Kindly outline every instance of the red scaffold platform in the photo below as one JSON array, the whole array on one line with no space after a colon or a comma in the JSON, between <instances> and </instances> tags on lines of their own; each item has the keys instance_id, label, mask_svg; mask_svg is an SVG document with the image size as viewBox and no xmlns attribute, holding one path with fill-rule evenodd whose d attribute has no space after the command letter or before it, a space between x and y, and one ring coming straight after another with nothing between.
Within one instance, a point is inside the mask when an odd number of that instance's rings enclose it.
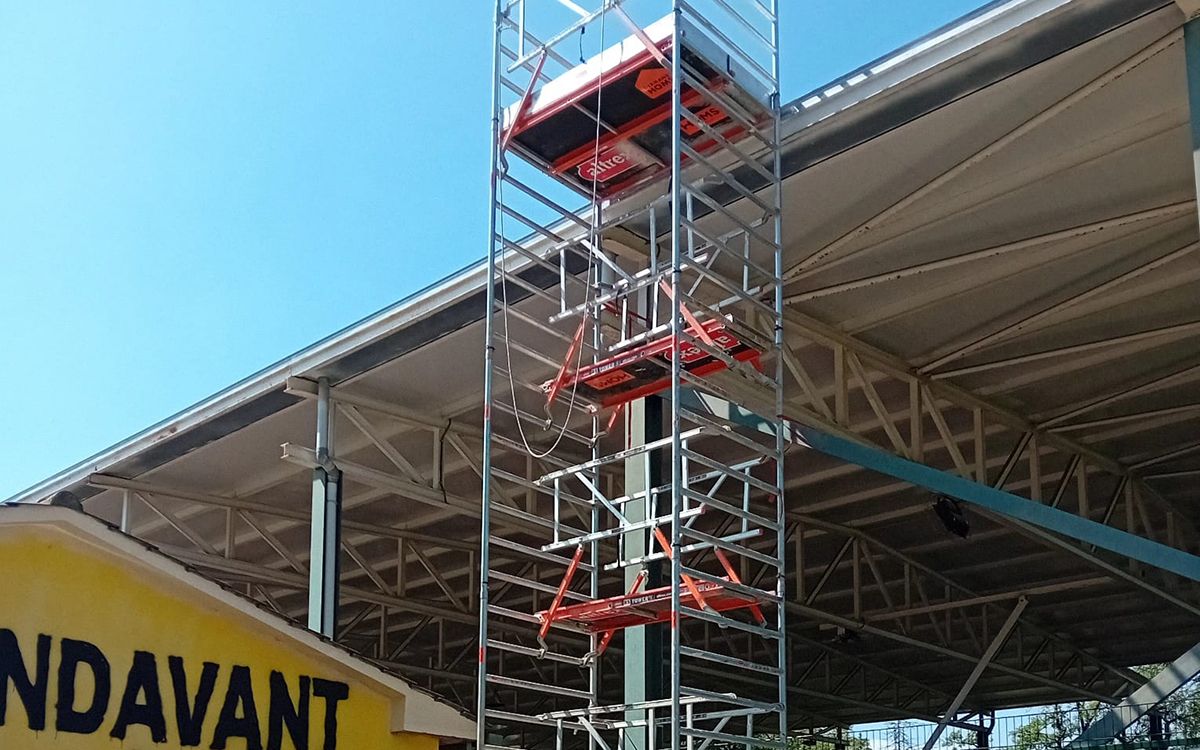
<instances>
[{"instance_id":1,"label":"red scaffold platform","mask_svg":"<svg viewBox=\"0 0 1200 750\"><path fill-rule=\"evenodd\" d=\"M638 593L622 595L600 600L561 607L553 615L553 621L567 621L593 633L603 633L643 625L669 621L671 611L671 587L667 586ZM762 604L762 600L737 592L733 592L716 583L698 580L694 585L699 591L706 607L715 611L724 611L754 607ZM701 606L689 589L685 588L681 593L681 606L700 610ZM539 617L545 618L549 611L538 613Z\"/></svg>"},{"instance_id":2,"label":"red scaffold platform","mask_svg":"<svg viewBox=\"0 0 1200 750\"><path fill-rule=\"evenodd\" d=\"M548 381L541 386L546 393L574 391L584 398L605 408L613 407L665 390L670 384L672 340L669 335L563 374L560 379ZM761 356L761 352L740 339L729 330L722 321L714 319L700 324L704 333L713 343L713 348L721 350L735 361L756 362ZM680 343L680 357L683 370L692 375L703 376L728 368L726 362L687 341Z\"/></svg>"},{"instance_id":3,"label":"red scaffold platform","mask_svg":"<svg viewBox=\"0 0 1200 750\"><path fill-rule=\"evenodd\" d=\"M640 590L646 579L646 571L640 572L626 594L562 607L562 602L583 557L585 547L581 544L576 550L549 608L535 613L541 624L537 640L545 646L546 635L556 623L569 623L586 632L602 635L593 656L604 652L616 633L626 628L670 621L672 616L671 587L667 586L645 591ZM681 575L680 606L682 610L707 610L714 613L747 608L759 624L766 622L761 607L768 599L765 593L760 596L745 591L735 568L723 550L715 548L713 553L727 574L715 580L699 580L688 574ZM670 544L661 529L655 528L651 534L669 560L672 556ZM744 590L734 590L731 586L736 585Z\"/></svg>"},{"instance_id":4,"label":"red scaffold platform","mask_svg":"<svg viewBox=\"0 0 1200 750\"><path fill-rule=\"evenodd\" d=\"M671 54L673 19L670 15L542 85L504 112L504 143L551 174L559 177L583 192L608 198L669 171L672 140L670 130L672 85L670 72L662 61ZM705 87L720 94L727 104L713 100L685 83L680 88L682 105L696 118L731 143L746 136L746 124L756 126L767 119L766 98L752 77L697 28L689 26L681 29L684 69ZM684 117L680 128L690 147L703 155L715 151L722 145L691 120ZM597 133L596 113L604 124ZM738 114L731 113L729 104L736 106Z\"/></svg>"}]
</instances>

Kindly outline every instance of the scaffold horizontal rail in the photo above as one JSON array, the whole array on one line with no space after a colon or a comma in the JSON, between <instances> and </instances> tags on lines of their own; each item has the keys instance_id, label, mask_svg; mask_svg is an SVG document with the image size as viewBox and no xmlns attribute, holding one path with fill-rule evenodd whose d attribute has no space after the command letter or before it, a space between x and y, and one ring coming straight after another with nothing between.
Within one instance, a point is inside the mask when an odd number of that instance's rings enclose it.
<instances>
[{"instance_id":1,"label":"scaffold horizontal rail","mask_svg":"<svg viewBox=\"0 0 1200 750\"><path fill-rule=\"evenodd\" d=\"M536 482L543 485L558 479L587 472L605 465L621 461L671 445L671 438L664 438L641 445L560 469L541 476ZM702 428L695 428L682 434L687 438L699 436L702 432Z\"/></svg>"},{"instance_id":2,"label":"scaffold horizontal rail","mask_svg":"<svg viewBox=\"0 0 1200 750\"><path fill-rule=\"evenodd\" d=\"M684 488L682 492L683 496L698 503L705 505L730 515L736 516L763 528L777 532L781 527L776 521L744 509L695 490Z\"/></svg>"},{"instance_id":3,"label":"scaffold horizontal rail","mask_svg":"<svg viewBox=\"0 0 1200 750\"><path fill-rule=\"evenodd\" d=\"M668 708L673 704L670 698L665 698L614 704L598 705L575 709L546 712L538 715L547 719L556 719L600 716L610 714L622 714L629 712ZM691 705L704 702L708 699L696 696L681 699L681 705Z\"/></svg>"},{"instance_id":4,"label":"scaffold horizontal rail","mask_svg":"<svg viewBox=\"0 0 1200 750\"><path fill-rule=\"evenodd\" d=\"M604 570L609 571L629 567L638 566L668 558L665 552L655 552L649 554L611 562L604 565ZM694 542L696 543L680 546L680 552L686 554L702 550L712 549L713 545L706 542ZM724 536L726 540L739 540L752 538L761 534L761 529L751 529L746 531Z\"/></svg>"},{"instance_id":5,"label":"scaffold horizontal rail","mask_svg":"<svg viewBox=\"0 0 1200 750\"><path fill-rule=\"evenodd\" d=\"M681 684L680 689L681 696L698 698L706 702L740 706L761 713L773 713L781 710L784 706L777 702L769 702L743 697L731 692L718 692Z\"/></svg>"},{"instance_id":6,"label":"scaffold horizontal rail","mask_svg":"<svg viewBox=\"0 0 1200 750\"><path fill-rule=\"evenodd\" d=\"M763 664L702 649L681 645L680 650L682 655L738 668L770 675L777 676L781 673L781 669L775 666Z\"/></svg>"},{"instance_id":7,"label":"scaffold horizontal rail","mask_svg":"<svg viewBox=\"0 0 1200 750\"><path fill-rule=\"evenodd\" d=\"M728 744L732 744L755 748L759 747L778 748L782 749L786 747L783 742L754 736L749 736L697 729L683 727L680 731L685 736Z\"/></svg>"},{"instance_id":8,"label":"scaffold horizontal rail","mask_svg":"<svg viewBox=\"0 0 1200 750\"><path fill-rule=\"evenodd\" d=\"M708 611L698 609L688 603L681 605L681 616L685 616L708 622L722 629L729 628L739 630L771 640L780 640L784 635L776 630L727 617ZM761 602L751 602L744 605L746 608Z\"/></svg>"},{"instance_id":9,"label":"scaffold horizontal rail","mask_svg":"<svg viewBox=\"0 0 1200 750\"><path fill-rule=\"evenodd\" d=\"M528 680L493 674L487 674L487 680L488 684L502 685L508 687L555 695L571 697L586 701L592 698L591 692L574 689L559 685L540 683Z\"/></svg>"},{"instance_id":10,"label":"scaffold horizontal rail","mask_svg":"<svg viewBox=\"0 0 1200 750\"><path fill-rule=\"evenodd\" d=\"M495 639L488 639L487 648L510 653L579 666L585 666L588 662L587 657L577 657L552 651L548 649L534 648Z\"/></svg>"},{"instance_id":11,"label":"scaffold horizontal rail","mask_svg":"<svg viewBox=\"0 0 1200 750\"><path fill-rule=\"evenodd\" d=\"M622 535L632 531L670 525L672 516L666 515L649 518L641 521L623 523L612 528L578 536L541 546L544 551L553 551L574 547L596 541L601 541ZM682 510L679 516L685 520L697 517L704 513L704 509L699 507Z\"/></svg>"},{"instance_id":12,"label":"scaffold horizontal rail","mask_svg":"<svg viewBox=\"0 0 1200 750\"><path fill-rule=\"evenodd\" d=\"M775 485L755 477L745 472L736 469L711 457L685 447L680 453L686 458L694 461L711 470L729 478L740 484L749 485L765 493L772 494L776 491Z\"/></svg>"},{"instance_id":13,"label":"scaffold horizontal rail","mask_svg":"<svg viewBox=\"0 0 1200 750\"><path fill-rule=\"evenodd\" d=\"M770 603L774 604L780 601L778 596L772 592L768 592L724 577L715 575L696 568L684 565L682 569L684 574L724 588L760 603Z\"/></svg>"},{"instance_id":14,"label":"scaffold horizontal rail","mask_svg":"<svg viewBox=\"0 0 1200 750\"><path fill-rule=\"evenodd\" d=\"M492 536L489 540L490 544L537 559L558 564L564 567L572 566L572 560L552 553L544 552L540 550L502 537ZM591 572L592 566L588 563L581 562L577 564L579 569L585 572Z\"/></svg>"},{"instance_id":15,"label":"scaffold horizontal rail","mask_svg":"<svg viewBox=\"0 0 1200 750\"><path fill-rule=\"evenodd\" d=\"M712 546L745 558L752 559L765 565L779 569L783 566L783 562L776 558L748 547L729 541L724 537L719 537L702 532L690 527L684 526L680 532L682 536L706 543ZM742 538L756 538L761 536L762 529L746 530L750 535Z\"/></svg>"},{"instance_id":16,"label":"scaffold horizontal rail","mask_svg":"<svg viewBox=\"0 0 1200 750\"><path fill-rule=\"evenodd\" d=\"M484 713L487 718L496 719L521 724L552 727L561 727L566 730L575 732L586 731L582 725L566 722L561 723L557 721L543 718L537 715L524 714L516 712L493 709L489 709ZM505 747L505 750L515 750L512 748Z\"/></svg>"},{"instance_id":17,"label":"scaffold horizontal rail","mask_svg":"<svg viewBox=\"0 0 1200 750\"><path fill-rule=\"evenodd\" d=\"M553 595L557 593L557 587L494 569L488 571L489 577L523 588ZM564 592L564 597L571 600L581 602L593 601L592 597L568 590Z\"/></svg>"}]
</instances>

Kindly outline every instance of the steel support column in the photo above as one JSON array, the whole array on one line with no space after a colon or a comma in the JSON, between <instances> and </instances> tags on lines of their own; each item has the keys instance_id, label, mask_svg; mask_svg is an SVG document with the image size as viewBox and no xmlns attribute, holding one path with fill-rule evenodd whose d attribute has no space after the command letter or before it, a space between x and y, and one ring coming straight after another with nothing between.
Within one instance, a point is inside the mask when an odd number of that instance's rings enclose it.
<instances>
[{"instance_id":1,"label":"steel support column","mask_svg":"<svg viewBox=\"0 0 1200 750\"><path fill-rule=\"evenodd\" d=\"M664 652L663 624L630 628L624 631L624 689L623 704L665 698L664 663L670 656ZM632 522L638 522L661 513L647 491L662 484L662 461L661 450L633 456L625 460L625 493L631 496L639 492L647 492L647 496L624 505L627 518ZM626 448L632 448L658 440L663 436L663 403L661 398L652 396L629 403L626 421ZM625 589L629 590L643 569L646 576L644 588L649 589L663 585L661 561L653 561L642 567L630 566L625 568ZM647 556L654 551L649 530L640 529L624 534L625 553L628 558ZM650 746L646 727L631 727L625 730L626 747L630 750L647 750ZM630 721L645 720L645 709L627 712L626 719Z\"/></svg>"},{"instance_id":2,"label":"steel support column","mask_svg":"<svg viewBox=\"0 0 1200 750\"><path fill-rule=\"evenodd\" d=\"M339 555L340 549L342 482L340 472L333 461L331 420L332 414L329 384L327 379L321 378L318 384L316 446L317 467L313 469L312 484L312 513L310 547L308 627L312 630L328 637L334 637L338 619Z\"/></svg>"},{"instance_id":3,"label":"steel support column","mask_svg":"<svg viewBox=\"0 0 1200 750\"><path fill-rule=\"evenodd\" d=\"M1200 190L1200 15L1200 3L1195 0L1177 0L1177 3L1189 19L1184 25L1184 45L1189 107L1189 121L1192 149L1193 171L1195 178L1195 189Z\"/></svg>"}]
</instances>

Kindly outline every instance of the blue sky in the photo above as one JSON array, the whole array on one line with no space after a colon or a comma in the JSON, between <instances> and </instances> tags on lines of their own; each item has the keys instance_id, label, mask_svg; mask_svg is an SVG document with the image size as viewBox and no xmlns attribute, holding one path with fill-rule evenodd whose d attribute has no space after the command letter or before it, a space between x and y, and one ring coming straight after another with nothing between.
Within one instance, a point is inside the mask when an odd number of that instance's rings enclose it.
<instances>
[{"instance_id":1,"label":"blue sky","mask_svg":"<svg viewBox=\"0 0 1200 750\"><path fill-rule=\"evenodd\" d=\"M38 1L0 5L0 251L5 277L0 303L4 438L0 440L0 498L4 498L473 261L484 255L491 6L486 0L313 2L226 2L123 0L119 3ZM783 0L784 99L791 99L976 7L978 0Z\"/></svg>"}]
</instances>

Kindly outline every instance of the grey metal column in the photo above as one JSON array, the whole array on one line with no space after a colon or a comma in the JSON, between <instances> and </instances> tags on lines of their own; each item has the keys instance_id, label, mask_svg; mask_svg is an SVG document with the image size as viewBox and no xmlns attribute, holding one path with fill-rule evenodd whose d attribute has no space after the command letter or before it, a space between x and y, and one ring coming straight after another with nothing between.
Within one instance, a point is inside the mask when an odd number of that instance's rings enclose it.
<instances>
[{"instance_id":1,"label":"grey metal column","mask_svg":"<svg viewBox=\"0 0 1200 750\"><path fill-rule=\"evenodd\" d=\"M1200 194L1200 0L1176 0L1177 5L1183 10L1188 19L1184 25L1184 41L1190 120L1190 128L1193 157L1193 171L1196 178L1196 189Z\"/></svg>"},{"instance_id":2,"label":"grey metal column","mask_svg":"<svg viewBox=\"0 0 1200 750\"><path fill-rule=\"evenodd\" d=\"M332 417L329 381L325 377L318 380L316 447L316 457L319 467L313 470L312 489L312 517L310 543L310 552L308 628L332 639L335 635L339 598L339 572L341 517L341 474L333 460L331 425Z\"/></svg>"},{"instance_id":3,"label":"grey metal column","mask_svg":"<svg viewBox=\"0 0 1200 750\"><path fill-rule=\"evenodd\" d=\"M627 628L624 632L624 704L665 697L664 663L670 656L664 651L663 624ZM652 442L663 437L663 403L661 398L652 396L629 403L627 419L627 447L635 447ZM662 451L653 451L633 456L625 461L625 492L630 495L662 485ZM626 558L643 556L657 551L650 531L640 529L625 534ZM662 507L655 509L648 496L640 501L632 501L625 506L627 518L632 522L639 522L653 515L662 515ZM651 745L644 727L635 727L625 730L626 750L647 750ZM657 588L663 584L661 562L645 564L646 578L643 589ZM639 573L638 567L625 567L625 589L629 590ZM627 711L626 719L632 721L645 719L645 709Z\"/></svg>"}]
</instances>

